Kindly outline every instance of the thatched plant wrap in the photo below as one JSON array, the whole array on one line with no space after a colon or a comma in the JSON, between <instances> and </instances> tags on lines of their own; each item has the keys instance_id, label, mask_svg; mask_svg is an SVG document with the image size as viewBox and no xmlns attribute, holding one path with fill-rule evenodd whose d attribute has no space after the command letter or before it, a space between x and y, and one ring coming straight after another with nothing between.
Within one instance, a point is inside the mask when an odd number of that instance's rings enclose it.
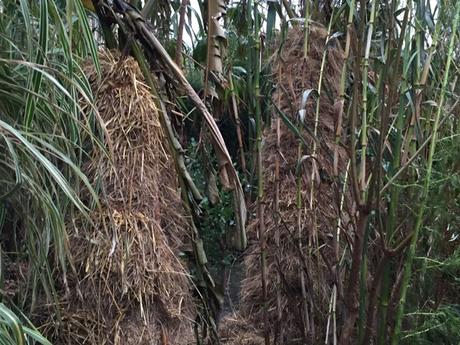
<instances>
[{"instance_id":1,"label":"thatched plant wrap","mask_svg":"<svg viewBox=\"0 0 460 345\"><path fill-rule=\"evenodd\" d=\"M272 333L284 337L276 343L285 344L308 338L320 338L324 335L334 277L330 268L336 264L332 241L336 232L340 206L338 201L341 185L333 175L333 155L335 144L335 127L337 122L334 104L338 96L343 55L339 42L330 42L324 72L317 135L317 146L316 157L312 158L313 136L305 130L300 130L308 145L302 146L301 181L301 210L296 205L298 152L299 140L283 122L280 127L280 146L278 151L276 122L272 120L273 126L265 130L263 153L266 231L267 249L266 253L267 267L268 310ZM274 102L293 123L298 124L298 112L301 107L302 96L306 90L318 88L318 82L327 33L323 28L311 25L309 36L308 58L304 60L303 53L304 34L300 28L290 30L279 55L275 54L272 63L276 89L272 97ZM257 237L258 219L249 224L250 247L245 258L246 276L242 284L241 312L261 333L263 329L262 316L260 250ZM303 126L313 131L315 123L316 98L310 97ZM341 173L345 173L348 155L344 147L338 146L338 166ZM306 301L302 294L301 280L299 276L302 270L305 278ZM278 157L279 165L279 182L275 177L275 163ZM348 217L341 215L343 229L348 228ZM308 305L309 319L305 320L304 304ZM277 185L279 189L279 204L275 205ZM314 199L310 199L313 175ZM279 300L280 314L277 310L277 290ZM312 173L313 159L317 169Z\"/></svg>"},{"instance_id":2,"label":"thatched plant wrap","mask_svg":"<svg viewBox=\"0 0 460 345\"><path fill-rule=\"evenodd\" d=\"M60 337L67 342L78 344L165 344L186 344L192 337L192 320L194 316L194 304L188 272L178 256L181 246L188 241L189 227L181 202L173 160L168 152L168 143L159 121L158 112L149 89L145 84L137 64L132 58L113 57L108 51L100 54L102 77L99 81L96 72L91 66L86 70L96 99L95 104L106 125L113 153L110 157L99 151L94 152L86 168L86 172L94 184L100 188L101 208L92 214L93 227L83 220L76 220L71 240L71 249L74 259L77 276L75 287L65 313L67 330Z\"/></svg>"}]
</instances>

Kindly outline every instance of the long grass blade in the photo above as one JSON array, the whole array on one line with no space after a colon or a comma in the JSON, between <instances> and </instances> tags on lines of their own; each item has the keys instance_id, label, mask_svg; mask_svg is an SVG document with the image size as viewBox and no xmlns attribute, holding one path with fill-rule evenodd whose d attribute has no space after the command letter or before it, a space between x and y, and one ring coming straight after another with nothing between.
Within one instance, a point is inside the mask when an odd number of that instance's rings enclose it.
<instances>
[{"instance_id":1,"label":"long grass blade","mask_svg":"<svg viewBox=\"0 0 460 345\"><path fill-rule=\"evenodd\" d=\"M48 38L49 32L48 9L48 0L40 0L40 24L39 28L40 32L39 39L39 48L37 52L36 64L43 65L45 61L48 50ZM32 124L34 118L35 106L35 99L32 94L29 94L27 98L24 117L24 123L26 128L30 128ZM34 71L32 75L32 79L30 87L34 92L38 93L40 88L42 79L42 75L38 71Z\"/></svg>"}]
</instances>

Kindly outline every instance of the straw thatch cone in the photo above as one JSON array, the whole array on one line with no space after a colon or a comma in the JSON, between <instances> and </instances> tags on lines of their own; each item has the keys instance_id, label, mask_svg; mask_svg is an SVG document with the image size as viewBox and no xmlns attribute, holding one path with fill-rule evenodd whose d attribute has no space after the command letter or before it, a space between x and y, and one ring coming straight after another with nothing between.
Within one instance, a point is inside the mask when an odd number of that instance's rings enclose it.
<instances>
[{"instance_id":1,"label":"straw thatch cone","mask_svg":"<svg viewBox=\"0 0 460 345\"><path fill-rule=\"evenodd\" d=\"M65 302L63 326L60 331L59 344L162 344L186 344L193 340L192 323L194 308L192 289L186 268L178 257L179 249L188 240L189 228L182 206L173 162L168 151L167 141L159 122L158 112L149 89L145 84L136 62L131 58L114 57L108 52L100 52L102 75L98 78L92 66L86 70L95 96L95 103L99 113L106 125L114 156L110 157L100 150L94 151L85 171L93 184L99 188L102 207L92 214L93 227L83 220L75 220L75 229L70 241L77 277L73 279L71 293Z\"/></svg>"},{"instance_id":2,"label":"straw thatch cone","mask_svg":"<svg viewBox=\"0 0 460 345\"><path fill-rule=\"evenodd\" d=\"M273 126L265 131L263 148L265 223L267 246L267 277L269 329L272 342L276 332L278 338L276 344L302 343L302 320L304 313L300 274L305 265L299 254L298 211L296 205L296 170L299 140L282 122L280 129L280 153L277 148L276 122L272 121ZM309 311L309 328L307 338L314 343L319 339L324 338L333 278L317 249L321 247L322 254L332 259L332 233L336 231L338 215L337 194L337 184L332 183L336 117L334 103L338 96L343 55L339 43L335 40L328 52L324 73L318 127L317 170L314 176L314 188L313 209L310 205L312 159L305 159L302 170L302 204L300 237L302 241L302 250L306 259L305 286ZM276 88L272 98L281 110L295 123L304 91L317 88L327 32L321 27L311 24L309 36L308 59L303 58L304 32L298 28L290 29L279 56L275 54L272 63ZM245 258L246 277L242 283L239 322L226 320L221 328L228 344L262 344L264 331L260 259L260 248L258 242L258 219L253 219L248 228L249 246ZM314 130L316 98L312 97L307 105L304 126ZM345 172L349 155L343 147L338 147L338 166L341 173ZM279 213L275 208L276 189L275 164L277 155L280 163L279 200ZM302 136L309 142L309 147L304 147L302 155L311 155L313 144L312 136L303 130ZM277 290L280 291L280 315L277 314ZM240 340L238 329L246 334L247 340ZM343 228L348 226L347 219L343 219ZM279 247L275 244L279 235ZM251 338L247 333L253 333Z\"/></svg>"}]
</instances>

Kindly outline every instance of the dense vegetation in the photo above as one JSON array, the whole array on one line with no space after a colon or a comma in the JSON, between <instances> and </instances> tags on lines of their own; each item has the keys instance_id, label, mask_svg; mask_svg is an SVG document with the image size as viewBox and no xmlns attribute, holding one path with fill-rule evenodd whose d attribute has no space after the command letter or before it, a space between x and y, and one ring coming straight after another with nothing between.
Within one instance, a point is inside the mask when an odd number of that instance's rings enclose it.
<instances>
[{"instance_id":1,"label":"dense vegetation","mask_svg":"<svg viewBox=\"0 0 460 345\"><path fill-rule=\"evenodd\" d=\"M137 332L123 329L122 316L140 308L143 319L158 318L157 344L176 344L173 334L181 311L188 314L182 343L275 344L458 344L460 340L460 150L460 73L460 1L450 0L350 0L239 2L172 0L123 1L0 0L0 301L0 344L49 344L40 331L52 342L125 344L140 343ZM154 193L171 218L162 211L158 226L136 219L135 230L118 230L120 238L99 236L116 223L112 210L119 209L117 191ZM152 187L131 185L143 180L144 156L119 168L131 147L141 147L148 127L155 139L148 147L160 172ZM157 278L158 272L138 278L127 266L136 254L140 262L153 260L182 278ZM146 229L159 232L146 238L167 249L150 257L127 240ZM97 319L70 313L71 307L86 298L94 286L94 300L101 299ZM132 79L135 86L122 111L122 97L114 96L107 105L101 95ZM149 199L131 214L131 201L143 198L126 196L126 218L157 208ZM174 289L182 293L177 314L171 313L162 293L169 296ZM122 146L114 137L114 124L123 121L120 132L136 131ZM242 303L228 310L229 287L241 290ZM247 273L245 281L230 282L229 273L235 264ZM98 275L116 276L120 259L120 280L99 280ZM111 61L104 52L107 48L126 66ZM120 190L107 188L110 179L120 182ZM141 115L130 125L132 105ZM176 262L183 262L189 273L181 274ZM121 104L109 115L107 109L119 99ZM92 261L84 261L86 245Z\"/></svg>"}]
</instances>

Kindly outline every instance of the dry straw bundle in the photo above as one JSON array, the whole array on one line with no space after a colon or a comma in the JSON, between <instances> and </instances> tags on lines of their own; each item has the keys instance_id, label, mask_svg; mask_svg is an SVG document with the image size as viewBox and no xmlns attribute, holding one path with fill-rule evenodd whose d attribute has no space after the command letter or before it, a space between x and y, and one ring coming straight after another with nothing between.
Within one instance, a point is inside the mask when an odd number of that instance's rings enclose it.
<instances>
[{"instance_id":1,"label":"dry straw bundle","mask_svg":"<svg viewBox=\"0 0 460 345\"><path fill-rule=\"evenodd\" d=\"M239 314L233 315L227 315L221 322L223 326L220 331L220 339L223 344L248 345L264 345L264 338L260 334L259 330L246 318Z\"/></svg>"},{"instance_id":2,"label":"dry straw bundle","mask_svg":"<svg viewBox=\"0 0 460 345\"><path fill-rule=\"evenodd\" d=\"M85 170L95 186L99 186L102 203L101 209L92 215L93 227L83 221L75 221L74 231L70 241L77 276L73 284L75 288L66 301L67 305L63 318L64 327L60 333L60 343L84 344L186 344L192 337L192 320L194 313L191 284L186 270L177 255L181 246L186 242L189 230L178 190L174 163L168 152L166 138L160 125L157 109L136 62L131 58L114 57L108 52L102 52L100 56L102 75L100 81L92 65L86 71L95 95L97 109L106 125L113 151L113 162L101 151L95 151Z\"/></svg>"},{"instance_id":3,"label":"dry straw bundle","mask_svg":"<svg viewBox=\"0 0 460 345\"><path fill-rule=\"evenodd\" d=\"M301 193L302 206L299 212L296 202L297 178L296 168L299 160L299 140L289 128L282 123L278 132L276 122L264 132L263 162L264 170L265 212L268 312L271 333L277 335L279 344L295 343L324 336L332 284L334 279L331 268L334 263L333 234L337 228L339 206L337 194L341 191L333 177L333 155L335 144L336 113L334 103L338 96L343 53L337 41L329 46L324 72L317 134L316 169L312 175L312 159L313 136L303 129L302 134L309 145L302 148ZM279 55L275 54L272 62L276 88L273 97L274 102L290 119L293 123L297 123L297 118L304 92L310 89L317 89L327 32L322 27L311 25L309 35L308 58L303 57L304 33L297 27L290 30ZM260 250L257 232L259 219L254 219L249 228L250 247L245 258L246 276L242 284L241 314L253 324L261 335L263 331L263 308L261 280ZM315 124L316 99L311 97L307 104L304 125L313 131ZM338 171L345 172L348 159L346 149L338 147ZM253 344L234 339L228 343ZM348 227L346 217L342 217L342 227ZM311 199L312 176L315 196ZM275 174L278 159L279 182ZM302 280L304 280L304 290L302 293ZM277 141L278 133L280 137L278 148Z\"/></svg>"}]
</instances>

